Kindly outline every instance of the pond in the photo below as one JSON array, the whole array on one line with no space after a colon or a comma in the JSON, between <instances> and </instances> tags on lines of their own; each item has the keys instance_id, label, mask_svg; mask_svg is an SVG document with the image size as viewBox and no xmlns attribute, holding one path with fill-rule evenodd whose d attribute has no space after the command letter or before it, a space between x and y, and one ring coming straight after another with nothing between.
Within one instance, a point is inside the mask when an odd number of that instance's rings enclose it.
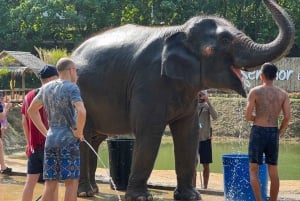
<instances>
[{"instance_id":1,"label":"pond","mask_svg":"<svg viewBox=\"0 0 300 201\"><path fill-rule=\"evenodd\" d=\"M279 174L281 180L300 180L300 173L299 169L300 165L300 156L299 152L300 148L300 143L294 143L284 142L280 144L279 157ZM213 141L213 164L211 164L211 172L216 173L223 173L222 156L224 154L242 153L245 154L247 153L248 145L248 141L244 140L242 141L236 140L223 142L218 140L219 141ZM164 139L160 147L157 159L156 160L154 169L161 170L173 170L175 166L174 163L174 151L173 147L172 140L168 139ZM102 167L108 168L108 155L107 144L103 143L99 149L99 154L102 162L98 161L98 167L104 168ZM200 166L198 166L198 171L199 169ZM201 166L200 170L202 170Z\"/></svg>"}]
</instances>

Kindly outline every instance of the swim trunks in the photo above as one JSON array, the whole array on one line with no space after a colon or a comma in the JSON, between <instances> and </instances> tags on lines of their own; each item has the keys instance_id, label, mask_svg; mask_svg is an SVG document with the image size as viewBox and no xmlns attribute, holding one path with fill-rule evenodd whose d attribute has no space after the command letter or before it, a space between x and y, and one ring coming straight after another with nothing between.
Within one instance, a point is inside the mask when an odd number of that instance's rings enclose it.
<instances>
[{"instance_id":1,"label":"swim trunks","mask_svg":"<svg viewBox=\"0 0 300 201\"><path fill-rule=\"evenodd\" d=\"M265 127L254 125L253 125L251 129L249 144L249 146L248 150L250 163L254 163L261 164L263 163L263 154L265 154L265 162L268 164L273 165L277 165L278 160L279 142L279 132L277 127Z\"/></svg>"}]
</instances>

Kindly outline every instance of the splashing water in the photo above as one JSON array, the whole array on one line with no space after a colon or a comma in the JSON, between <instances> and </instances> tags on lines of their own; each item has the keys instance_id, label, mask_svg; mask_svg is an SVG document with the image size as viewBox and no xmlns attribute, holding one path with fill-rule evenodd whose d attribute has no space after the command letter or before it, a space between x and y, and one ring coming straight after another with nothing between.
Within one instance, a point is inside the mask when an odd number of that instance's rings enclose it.
<instances>
[{"instance_id":1,"label":"splashing water","mask_svg":"<svg viewBox=\"0 0 300 201\"><path fill-rule=\"evenodd\" d=\"M113 180L108 171L107 170L107 175L109 175L109 179L112 185L114 190L116 193L118 197L118 201L121 201L121 198L117 191L117 189L115 184ZM89 147L95 154L103 166L104 168L105 166L104 162L103 162L98 154L92 146L85 140L82 141L85 142Z\"/></svg>"},{"instance_id":2,"label":"splashing water","mask_svg":"<svg viewBox=\"0 0 300 201\"><path fill-rule=\"evenodd\" d=\"M249 80L248 81L246 77L243 73L242 76L243 74L242 80L243 86L247 94L249 93L251 86L251 84Z\"/></svg>"}]
</instances>

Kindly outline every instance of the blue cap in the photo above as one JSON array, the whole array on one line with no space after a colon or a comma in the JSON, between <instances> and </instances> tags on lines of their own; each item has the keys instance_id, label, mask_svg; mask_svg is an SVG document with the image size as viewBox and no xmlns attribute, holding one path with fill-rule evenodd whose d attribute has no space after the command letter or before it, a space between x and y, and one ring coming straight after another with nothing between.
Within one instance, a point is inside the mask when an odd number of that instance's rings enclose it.
<instances>
[{"instance_id":1,"label":"blue cap","mask_svg":"<svg viewBox=\"0 0 300 201\"><path fill-rule=\"evenodd\" d=\"M51 65L47 65L49 64L46 65L41 69L40 70L38 73L38 74L40 78L40 79L44 79L54 76L58 76L57 68L55 66Z\"/></svg>"}]
</instances>

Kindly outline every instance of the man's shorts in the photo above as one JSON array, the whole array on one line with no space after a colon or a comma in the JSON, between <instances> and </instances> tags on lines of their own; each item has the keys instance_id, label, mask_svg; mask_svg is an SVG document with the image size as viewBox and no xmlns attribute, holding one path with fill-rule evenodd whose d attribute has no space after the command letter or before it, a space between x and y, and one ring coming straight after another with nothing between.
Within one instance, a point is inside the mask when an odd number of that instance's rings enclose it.
<instances>
[{"instance_id":1,"label":"man's shorts","mask_svg":"<svg viewBox=\"0 0 300 201\"><path fill-rule=\"evenodd\" d=\"M203 164L212 163L212 146L211 139L209 139L205 141L200 141L199 144L199 148L198 150L200 158L200 163Z\"/></svg>"},{"instance_id":2,"label":"man's shorts","mask_svg":"<svg viewBox=\"0 0 300 201\"><path fill-rule=\"evenodd\" d=\"M55 147L45 148L45 159L43 177L46 180L58 180L75 179L79 179L80 173L80 159L79 142L75 142L77 143L72 143L63 147Z\"/></svg>"},{"instance_id":3,"label":"man's shorts","mask_svg":"<svg viewBox=\"0 0 300 201\"><path fill-rule=\"evenodd\" d=\"M264 127L253 125L251 129L249 144L249 148L248 150L250 163L254 163L261 164L263 163L263 154L265 154L265 160L267 164L273 165L277 165L278 160L279 142L279 135L278 128L276 127Z\"/></svg>"},{"instance_id":4,"label":"man's shorts","mask_svg":"<svg viewBox=\"0 0 300 201\"><path fill-rule=\"evenodd\" d=\"M27 164L27 174L42 174L43 172L43 165L44 153L44 149L35 149L33 153L28 157Z\"/></svg>"}]
</instances>

